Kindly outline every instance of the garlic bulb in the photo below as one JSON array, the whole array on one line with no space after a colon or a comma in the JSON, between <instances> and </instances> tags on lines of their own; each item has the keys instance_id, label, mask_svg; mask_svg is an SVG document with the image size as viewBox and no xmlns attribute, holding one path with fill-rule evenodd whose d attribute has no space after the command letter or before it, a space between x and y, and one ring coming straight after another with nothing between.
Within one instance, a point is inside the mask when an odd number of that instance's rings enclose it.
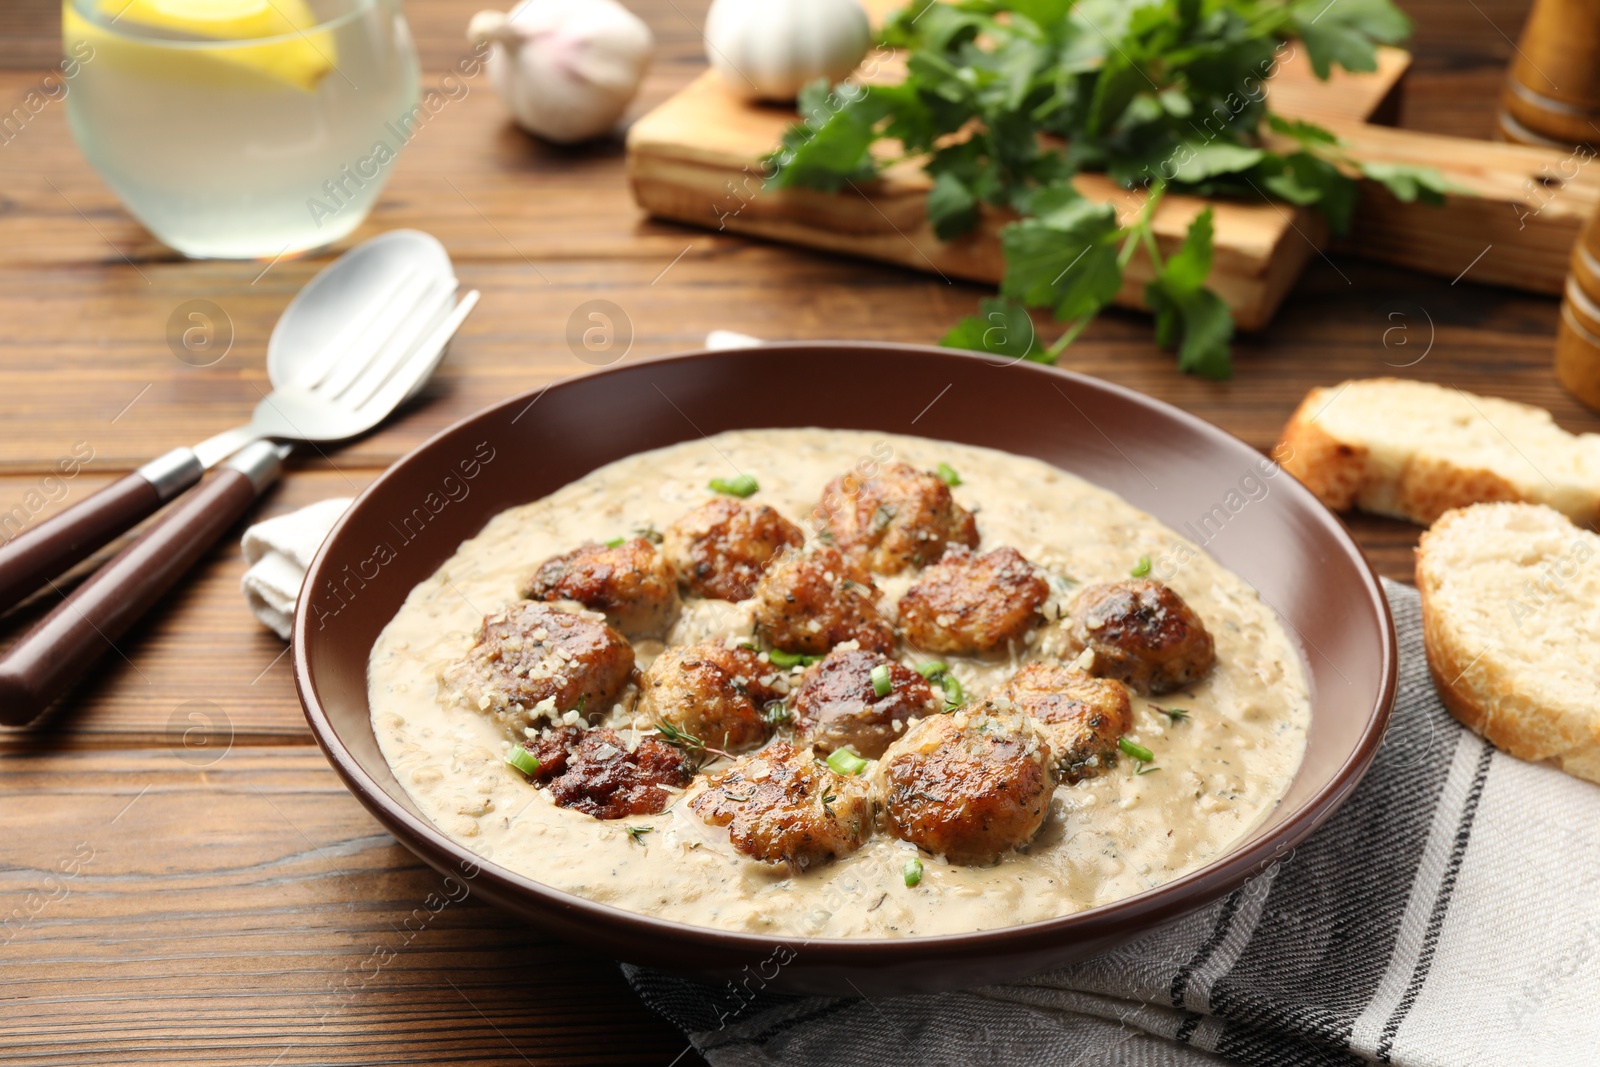
<instances>
[{"instance_id":1,"label":"garlic bulb","mask_svg":"<svg viewBox=\"0 0 1600 1067\"><path fill-rule=\"evenodd\" d=\"M484 10L472 18L467 35L474 42L494 42L487 66L490 79L508 105L517 123L528 131L553 142L570 143L602 135L613 129L637 92L651 58L655 42L647 25L615 0L525 0L508 14Z\"/></svg>"},{"instance_id":2,"label":"garlic bulb","mask_svg":"<svg viewBox=\"0 0 1600 1067\"><path fill-rule=\"evenodd\" d=\"M713 0L708 14L705 33L708 59L732 92L746 99L792 100L805 85L822 76L836 83L851 74L865 55L872 39L867 16L858 0Z\"/></svg>"}]
</instances>

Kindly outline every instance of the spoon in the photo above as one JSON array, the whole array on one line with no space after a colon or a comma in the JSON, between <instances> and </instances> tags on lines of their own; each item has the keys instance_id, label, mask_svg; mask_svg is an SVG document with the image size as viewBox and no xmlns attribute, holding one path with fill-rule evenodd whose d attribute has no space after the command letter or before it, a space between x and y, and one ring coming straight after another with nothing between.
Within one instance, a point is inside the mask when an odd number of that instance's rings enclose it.
<instances>
[{"instance_id":1,"label":"spoon","mask_svg":"<svg viewBox=\"0 0 1600 1067\"><path fill-rule=\"evenodd\" d=\"M401 230L363 244L324 269L288 307L272 339L315 340L314 326L334 321L334 308L344 309L332 344L296 348L269 345L269 374L276 388L258 404L249 424L160 458L181 457L149 478L150 464L116 484L138 478L158 494L166 484L179 486L158 499L169 499L199 479L201 471L233 453L216 473L61 602L0 659L0 722L15 725L29 722L86 675L89 667L249 509L258 494L276 478L291 447L270 439L337 440L368 431L428 381L452 335L478 300L476 290L454 304L456 281L445 251L430 236ZM101 535L104 517L79 525ZM71 554L59 549L39 554L56 560ZM97 497L73 510L89 509Z\"/></svg>"},{"instance_id":2,"label":"spoon","mask_svg":"<svg viewBox=\"0 0 1600 1067\"><path fill-rule=\"evenodd\" d=\"M443 354L444 344L478 299L475 290L455 305L456 280L448 254L436 239L418 231L400 230L382 234L345 253L314 277L283 312L268 342L267 369L274 391L259 402L248 425L223 432L191 448L179 447L153 460L75 506L0 546L0 612L5 610L196 484L205 472L255 439L334 441L364 434L424 385Z\"/></svg>"}]
</instances>

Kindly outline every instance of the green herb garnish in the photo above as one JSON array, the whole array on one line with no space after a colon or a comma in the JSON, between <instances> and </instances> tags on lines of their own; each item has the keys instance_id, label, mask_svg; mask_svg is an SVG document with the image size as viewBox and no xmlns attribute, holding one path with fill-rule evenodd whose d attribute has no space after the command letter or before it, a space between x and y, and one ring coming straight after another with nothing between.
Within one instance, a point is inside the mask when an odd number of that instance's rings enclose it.
<instances>
[{"instance_id":1,"label":"green herb garnish","mask_svg":"<svg viewBox=\"0 0 1600 1067\"><path fill-rule=\"evenodd\" d=\"M1435 169L1352 160L1339 138L1320 127L1270 114L1264 84L1296 37L1320 79L1336 66L1355 71L1376 70L1376 45L1401 43L1410 33L1410 20L1389 0L1155 0L1143 4L1103 0L914 0L885 24L880 41L906 52L906 76L897 84L808 85L798 103L805 121L790 128L769 162L769 185L838 191L872 180L888 166L914 162L932 179L926 217L940 239L955 239L975 227L987 206L1020 215L999 233L1006 267L999 294L947 333L942 344L1051 363L1122 290L1125 273L1136 254L1148 259L1144 299L1154 313L1157 343L1177 351L1179 369L1214 379L1230 375L1233 317L1227 305L1206 283L1213 264L1213 212L1194 217L1178 250L1159 250L1151 223L1164 191L1315 207L1337 234L1348 231L1361 177L1383 184L1398 200L1440 203L1449 187ZM1076 173L1099 171L1123 187L1145 192L1144 208L1127 221L1111 203L1086 200L1072 185ZM1038 339L1027 307L1049 308L1068 328L1048 346ZM878 141L899 142L893 151L873 151Z\"/></svg>"},{"instance_id":2,"label":"green herb garnish","mask_svg":"<svg viewBox=\"0 0 1600 1067\"><path fill-rule=\"evenodd\" d=\"M741 498L747 498L759 490L759 485L755 477L749 474L742 473L732 479L712 478L708 484L709 488L716 492Z\"/></svg>"},{"instance_id":3,"label":"green herb garnish","mask_svg":"<svg viewBox=\"0 0 1600 1067\"><path fill-rule=\"evenodd\" d=\"M1118 746L1121 751L1136 762L1135 775L1142 775L1160 769L1153 765L1155 757L1151 750L1124 737L1118 739Z\"/></svg>"},{"instance_id":4,"label":"green herb garnish","mask_svg":"<svg viewBox=\"0 0 1600 1067\"><path fill-rule=\"evenodd\" d=\"M850 776L856 776L862 773L868 766L868 761L847 749L841 748L836 750L827 757L826 763L831 769L840 774Z\"/></svg>"},{"instance_id":5,"label":"green herb garnish","mask_svg":"<svg viewBox=\"0 0 1600 1067\"><path fill-rule=\"evenodd\" d=\"M765 707L763 714L764 720L770 725L776 727L790 722L794 716L788 706L782 700L774 700Z\"/></svg>"},{"instance_id":6,"label":"green herb garnish","mask_svg":"<svg viewBox=\"0 0 1600 1067\"><path fill-rule=\"evenodd\" d=\"M538 769L541 762L521 745L514 745L505 757L505 762L509 765L526 775L532 776Z\"/></svg>"},{"instance_id":7,"label":"green herb garnish","mask_svg":"<svg viewBox=\"0 0 1600 1067\"><path fill-rule=\"evenodd\" d=\"M655 528L653 524L647 524L646 526L637 528L633 531L636 536L644 539L653 545L659 545L663 542L664 538L663 534Z\"/></svg>"},{"instance_id":8,"label":"green herb garnish","mask_svg":"<svg viewBox=\"0 0 1600 1067\"><path fill-rule=\"evenodd\" d=\"M1169 708L1155 705L1151 705L1155 710L1165 715L1175 724L1181 721L1187 721L1189 717L1189 710L1182 708Z\"/></svg>"},{"instance_id":9,"label":"green herb garnish","mask_svg":"<svg viewBox=\"0 0 1600 1067\"><path fill-rule=\"evenodd\" d=\"M647 834L653 831L653 826L628 826L624 829L629 836L632 843L642 844L642 837Z\"/></svg>"},{"instance_id":10,"label":"green herb garnish","mask_svg":"<svg viewBox=\"0 0 1600 1067\"><path fill-rule=\"evenodd\" d=\"M921 665L916 669L929 681L941 685L944 695L946 712L957 710L965 703L964 689L958 679L950 672L947 664L942 661L932 661Z\"/></svg>"},{"instance_id":11,"label":"green herb garnish","mask_svg":"<svg viewBox=\"0 0 1600 1067\"><path fill-rule=\"evenodd\" d=\"M1149 555L1142 555L1135 566L1129 571L1130 575L1135 578L1142 578L1146 577L1150 574L1152 567L1151 561Z\"/></svg>"},{"instance_id":12,"label":"green herb garnish","mask_svg":"<svg viewBox=\"0 0 1600 1067\"><path fill-rule=\"evenodd\" d=\"M626 543L627 538L619 536L604 542L604 547L608 549L614 549L619 547Z\"/></svg>"},{"instance_id":13,"label":"green herb garnish","mask_svg":"<svg viewBox=\"0 0 1600 1067\"><path fill-rule=\"evenodd\" d=\"M962 480L958 472L948 464L940 462L935 470L936 476L948 486L953 488L962 484Z\"/></svg>"},{"instance_id":14,"label":"green herb garnish","mask_svg":"<svg viewBox=\"0 0 1600 1067\"><path fill-rule=\"evenodd\" d=\"M778 667L787 669L797 666L809 666L825 658L821 655L793 653L778 649L768 651L769 662Z\"/></svg>"},{"instance_id":15,"label":"green herb garnish","mask_svg":"<svg viewBox=\"0 0 1600 1067\"><path fill-rule=\"evenodd\" d=\"M920 883L923 873L923 865L919 858L914 857L906 861L903 870L905 886L914 887Z\"/></svg>"},{"instance_id":16,"label":"green herb garnish","mask_svg":"<svg viewBox=\"0 0 1600 1067\"><path fill-rule=\"evenodd\" d=\"M892 691L892 681L889 666L885 664L879 664L871 669L870 677L875 695L880 698L887 697Z\"/></svg>"},{"instance_id":17,"label":"green herb garnish","mask_svg":"<svg viewBox=\"0 0 1600 1067\"><path fill-rule=\"evenodd\" d=\"M687 752L709 752L730 759L735 758L725 750L711 746L698 737L664 720L657 720L653 725L663 740Z\"/></svg>"},{"instance_id":18,"label":"green herb garnish","mask_svg":"<svg viewBox=\"0 0 1600 1067\"><path fill-rule=\"evenodd\" d=\"M943 689L946 711L954 711L964 705L965 699L963 687L957 678L953 674L945 673L940 680Z\"/></svg>"}]
</instances>

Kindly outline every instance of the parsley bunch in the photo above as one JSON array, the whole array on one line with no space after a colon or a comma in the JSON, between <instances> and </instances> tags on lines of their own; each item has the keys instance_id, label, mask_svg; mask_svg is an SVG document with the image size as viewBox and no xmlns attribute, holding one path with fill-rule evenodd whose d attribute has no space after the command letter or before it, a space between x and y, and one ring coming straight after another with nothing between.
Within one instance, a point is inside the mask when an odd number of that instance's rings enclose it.
<instances>
[{"instance_id":1,"label":"parsley bunch","mask_svg":"<svg viewBox=\"0 0 1600 1067\"><path fill-rule=\"evenodd\" d=\"M1000 233L1006 268L999 296L944 337L943 344L1052 363L1120 290L1129 259L1142 248L1156 270L1145 291L1161 346L1177 349L1179 368L1214 379L1229 375L1232 313L1205 283L1213 258L1211 210L1196 216L1179 251L1164 259L1151 232L1151 215L1166 191L1277 200L1317 207L1335 232L1348 231L1360 176L1379 181L1400 199L1441 202L1448 186L1433 170L1354 162L1332 132L1268 113L1264 83L1291 48L1304 48L1319 78L1336 66L1355 71L1376 70L1376 44L1403 41L1411 25L1388 0L915 0L882 30L882 45L906 50L907 77L894 85L812 85L800 97L803 121L787 131L781 148L768 160L769 184L834 190L876 177L890 164L913 159L934 179L926 207L934 232L946 241L972 229L984 203L1018 213ZM1086 200L1071 184L1079 171L1098 171L1148 196L1138 217L1124 225L1112 204ZM1026 307L1046 307L1070 327L1048 348L1038 341ZM872 151L879 141L899 142L898 156Z\"/></svg>"}]
</instances>

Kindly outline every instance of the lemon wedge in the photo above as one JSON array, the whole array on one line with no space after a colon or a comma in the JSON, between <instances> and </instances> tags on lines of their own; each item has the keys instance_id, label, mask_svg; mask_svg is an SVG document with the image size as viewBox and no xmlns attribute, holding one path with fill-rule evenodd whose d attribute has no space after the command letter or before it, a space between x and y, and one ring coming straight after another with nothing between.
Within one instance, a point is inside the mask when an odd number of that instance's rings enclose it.
<instances>
[{"instance_id":1,"label":"lemon wedge","mask_svg":"<svg viewBox=\"0 0 1600 1067\"><path fill-rule=\"evenodd\" d=\"M205 58L234 68L259 74L311 93L336 65L336 46L329 31L315 29L318 20L304 0L97 0L96 13L119 26L148 28L183 37L229 42L226 46L204 49Z\"/></svg>"}]
</instances>

